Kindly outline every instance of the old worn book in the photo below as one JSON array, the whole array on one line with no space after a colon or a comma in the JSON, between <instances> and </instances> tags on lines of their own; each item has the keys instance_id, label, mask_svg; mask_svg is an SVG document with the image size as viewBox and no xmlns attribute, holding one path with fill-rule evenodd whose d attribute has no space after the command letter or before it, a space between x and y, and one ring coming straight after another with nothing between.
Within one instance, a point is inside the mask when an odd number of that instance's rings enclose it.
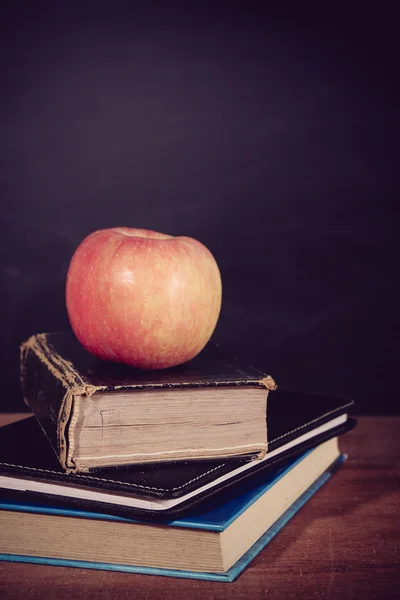
<instances>
[{"instance_id":1,"label":"old worn book","mask_svg":"<svg viewBox=\"0 0 400 600\"><path fill-rule=\"evenodd\" d=\"M147 522L112 516L108 513L97 513L57 506L47 503L32 502L25 499L9 500L0 492L0 560L30 562L66 566L135 572L226 581L232 581L289 520L329 478L333 471L343 460L338 448L337 437L332 439L288 462L283 468L277 468L251 486L244 487L226 498L170 523Z\"/></svg>"},{"instance_id":2,"label":"old worn book","mask_svg":"<svg viewBox=\"0 0 400 600\"><path fill-rule=\"evenodd\" d=\"M346 414L352 403L342 399L279 390L271 395L268 407L270 439L268 453L261 460L252 460L247 457L224 459L166 462L159 464L149 463L119 467L108 467L88 473L66 473L59 463L36 419L32 416L0 428L0 486L2 493L36 501L96 511L128 518L167 520L185 515L201 504L218 496L225 497L236 494L235 489L244 482L267 477L270 472L308 450L351 429L356 422Z\"/></svg>"},{"instance_id":3,"label":"old worn book","mask_svg":"<svg viewBox=\"0 0 400 600\"><path fill-rule=\"evenodd\" d=\"M36 417L54 449L63 468L72 472L84 472L94 468L151 462L228 457L243 455L265 456L267 449L266 407L268 392L276 387L271 377L250 367L243 366L210 343L196 359L181 366L162 371L145 371L119 364L100 361L87 352L71 334L40 334L30 338L21 348L21 381L26 402Z\"/></svg>"}]
</instances>

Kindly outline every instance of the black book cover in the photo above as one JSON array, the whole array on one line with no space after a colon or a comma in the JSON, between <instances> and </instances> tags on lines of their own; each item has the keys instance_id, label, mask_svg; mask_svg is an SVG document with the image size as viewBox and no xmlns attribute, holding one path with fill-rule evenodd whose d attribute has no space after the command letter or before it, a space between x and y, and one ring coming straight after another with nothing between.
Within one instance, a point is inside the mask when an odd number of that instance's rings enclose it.
<instances>
[{"instance_id":1,"label":"black book cover","mask_svg":"<svg viewBox=\"0 0 400 600\"><path fill-rule=\"evenodd\" d=\"M0 485L5 493L18 493L23 495L27 492L11 492L12 485L10 477L19 482L18 487L24 491L25 485L30 488L29 496L58 503L130 517L170 518L183 514L200 502L204 502L215 494L234 493L234 486L258 476L262 477L268 469L277 468L284 465L289 459L333 437L338 436L355 426L355 420L346 416L354 401L313 394L305 394L279 390L270 396L268 407L269 435L270 441L267 455L262 461L246 459L182 461L169 463L139 465L101 469L92 474L75 473L67 474L61 467L34 417L0 428ZM42 489L40 483L49 483L57 485L58 492ZM82 498L73 498L71 490L82 490ZM94 500L89 496L92 491L100 492L100 496Z\"/></svg>"}]
</instances>

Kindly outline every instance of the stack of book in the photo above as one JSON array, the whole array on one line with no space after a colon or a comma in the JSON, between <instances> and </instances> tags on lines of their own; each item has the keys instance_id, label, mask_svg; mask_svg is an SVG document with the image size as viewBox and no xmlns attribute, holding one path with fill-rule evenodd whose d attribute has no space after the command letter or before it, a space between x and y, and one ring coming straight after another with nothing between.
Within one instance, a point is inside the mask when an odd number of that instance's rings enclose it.
<instances>
[{"instance_id":1,"label":"stack of book","mask_svg":"<svg viewBox=\"0 0 400 600\"><path fill-rule=\"evenodd\" d=\"M149 372L95 360L70 334L41 334L28 339L21 350L21 381L26 402L35 415L0 429L0 559L5 560L227 581L232 581L327 480L346 457L339 450L338 437L356 424L347 414L353 401L276 389L273 378L226 356L219 348L210 344L198 357L186 364L165 371Z\"/></svg>"}]
</instances>

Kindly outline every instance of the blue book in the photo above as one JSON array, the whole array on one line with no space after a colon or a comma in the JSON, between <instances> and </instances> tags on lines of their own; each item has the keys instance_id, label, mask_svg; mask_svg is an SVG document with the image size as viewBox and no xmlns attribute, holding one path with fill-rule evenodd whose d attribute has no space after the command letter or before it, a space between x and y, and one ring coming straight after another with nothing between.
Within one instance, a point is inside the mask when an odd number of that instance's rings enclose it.
<instances>
[{"instance_id":1,"label":"blue book","mask_svg":"<svg viewBox=\"0 0 400 600\"><path fill-rule=\"evenodd\" d=\"M141 521L105 514L24 501L21 497L16 500L0 497L0 560L119 571L221 581L233 581L254 558L331 476L334 471L346 458L338 450L338 439L334 438L305 453L285 466L244 488L233 497L168 523Z\"/></svg>"}]
</instances>

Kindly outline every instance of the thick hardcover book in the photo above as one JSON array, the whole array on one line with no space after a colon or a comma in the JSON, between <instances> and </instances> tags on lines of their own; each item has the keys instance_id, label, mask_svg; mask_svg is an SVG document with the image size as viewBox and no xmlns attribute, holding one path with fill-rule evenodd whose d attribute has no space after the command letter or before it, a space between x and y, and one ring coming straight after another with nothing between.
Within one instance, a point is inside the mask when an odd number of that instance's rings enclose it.
<instances>
[{"instance_id":1,"label":"thick hardcover book","mask_svg":"<svg viewBox=\"0 0 400 600\"><path fill-rule=\"evenodd\" d=\"M84 349L71 334L39 334L31 338L21 346L21 382L26 402L36 417L56 453L63 468L72 472L83 472L100 467L177 460L219 458L246 455L262 458L268 449L266 412L267 393L277 387L271 377L250 367L244 366L226 355L216 346L209 344L196 358L181 366L159 371L145 371L96 359Z\"/></svg>"},{"instance_id":2,"label":"thick hardcover book","mask_svg":"<svg viewBox=\"0 0 400 600\"><path fill-rule=\"evenodd\" d=\"M243 481L266 477L270 471L292 459L308 449L316 446L351 429L356 422L346 414L352 403L346 400L277 390L269 400L270 436L269 451L262 460L251 460L244 458L225 460L183 461L155 464L134 465L101 469L93 473L66 473L59 464L34 416L0 428L0 488L7 493L44 501L97 511L101 511L120 516L164 520L185 514L214 496L228 498Z\"/></svg>"},{"instance_id":3,"label":"thick hardcover book","mask_svg":"<svg viewBox=\"0 0 400 600\"><path fill-rule=\"evenodd\" d=\"M129 520L109 515L58 507L48 504L10 501L0 496L0 559L76 567L113 570L225 581L232 581L324 483L328 480L335 468L342 463L344 456L339 454L337 439L331 439L287 464L284 468L273 471L262 481L240 491L223 502L219 501L197 513L166 524Z\"/></svg>"}]
</instances>

